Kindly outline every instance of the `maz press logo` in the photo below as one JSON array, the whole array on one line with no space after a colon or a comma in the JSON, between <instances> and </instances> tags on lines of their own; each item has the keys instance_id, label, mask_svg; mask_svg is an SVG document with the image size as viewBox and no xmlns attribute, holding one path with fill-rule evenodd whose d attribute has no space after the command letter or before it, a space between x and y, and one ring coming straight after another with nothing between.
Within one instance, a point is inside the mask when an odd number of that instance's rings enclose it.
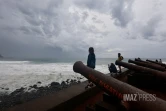
<instances>
[{"instance_id":1,"label":"maz press logo","mask_svg":"<svg viewBox=\"0 0 166 111\"><path fill-rule=\"evenodd\" d=\"M123 94L123 101L156 101L156 94L139 94L138 92L135 94Z\"/></svg>"}]
</instances>

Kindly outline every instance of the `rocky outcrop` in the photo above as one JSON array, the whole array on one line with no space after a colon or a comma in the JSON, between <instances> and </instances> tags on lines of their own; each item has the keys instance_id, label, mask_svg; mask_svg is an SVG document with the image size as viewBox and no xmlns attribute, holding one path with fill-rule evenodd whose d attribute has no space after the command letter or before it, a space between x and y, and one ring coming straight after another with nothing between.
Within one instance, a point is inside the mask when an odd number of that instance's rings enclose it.
<instances>
[{"instance_id":1,"label":"rocky outcrop","mask_svg":"<svg viewBox=\"0 0 166 111\"><path fill-rule=\"evenodd\" d=\"M79 84L81 82L78 80L74 80L76 79L72 80L68 79L65 81L60 82L62 83L54 82L53 82L49 84L46 86L40 86L41 82L39 81L35 84L31 86L25 87L26 88L22 87L20 89L16 89L16 90L9 94L3 93L5 94L1 93L0 94L0 110L2 110L18 104L24 103L31 100L47 95L52 94L50 93L54 93L70 86L75 84ZM9 88L8 88L2 88L0 89L9 90Z\"/></svg>"}]
</instances>

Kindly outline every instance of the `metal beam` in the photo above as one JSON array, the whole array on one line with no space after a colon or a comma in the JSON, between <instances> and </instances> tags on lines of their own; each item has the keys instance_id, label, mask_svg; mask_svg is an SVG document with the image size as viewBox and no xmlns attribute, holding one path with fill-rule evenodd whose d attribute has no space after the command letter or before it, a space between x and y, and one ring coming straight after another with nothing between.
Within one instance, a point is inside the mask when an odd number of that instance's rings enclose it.
<instances>
[{"instance_id":1,"label":"metal beam","mask_svg":"<svg viewBox=\"0 0 166 111\"><path fill-rule=\"evenodd\" d=\"M86 66L80 61L79 61L74 64L73 69L75 72L79 73L91 81L98 87L102 89L104 91L109 94L112 94L116 96L120 99L123 99L123 94L134 94L138 93L142 95L149 95L149 93L147 93L141 90L126 83L120 81L112 77L109 77L104 74L100 72L90 68ZM165 101L161 99L156 97L156 100L154 101L146 101L141 99L141 101L138 96L136 99L139 101L132 101L128 102L130 106L130 107L135 108L141 111L166 111L166 101Z\"/></svg>"},{"instance_id":2,"label":"metal beam","mask_svg":"<svg viewBox=\"0 0 166 111\"><path fill-rule=\"evenodd\" d=\"M155 61L149 60L147 59L146 61L160 65L164 67L166 67L166 64L160 63Z\"/></svg>"},{"instance_id":3,"label":"metal beam","mask_svg":"<svg viewBox=\"0 0 166 111\"><path fill-rule=\"evenodd\" d=\"M134 61L130 59L128 61L129 63L133 63L137 65L145 67L150 68L161 71L166 71L166 68L165 68L161 66L149 63L142 62L136 61Z\"/></svg>"}]
</instances>

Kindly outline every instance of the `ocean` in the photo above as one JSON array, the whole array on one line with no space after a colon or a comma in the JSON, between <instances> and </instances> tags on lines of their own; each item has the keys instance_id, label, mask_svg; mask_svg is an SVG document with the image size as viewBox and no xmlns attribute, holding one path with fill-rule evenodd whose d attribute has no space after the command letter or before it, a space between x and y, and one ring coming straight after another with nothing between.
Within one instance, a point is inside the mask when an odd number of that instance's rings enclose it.
<instances>
[{"instance_id":1,"label":"ocean","mask_svg":"<svg viewBox=\"0 0 166 111\"><path fill-rule=\"evenodd\" d=\"M57 82L62 83L60 82L65 81L68 79L76 79L80 77L84 77L79 74L74 72L73 69L73 64L77 61L83 61L84 64L86 64L86 59L56 59L18 59L0 59L0 92L11 92L15 90L16 89L23 87L27 87L35 84L40 81L41 82L40 86L45 86L51 83L52 82ZM108 64L113 63L115 63L116 59L117 58L97 58L96 61L96 66L95 70L97 70L105 74L109 73L108 66ZM122 61L127 62L129 58L126 58ZM84 78L80 80L81 82L86 80L88 79ZM162 59L163 62L166 62L166 59ZM154 60L156 59L152 59L150 60ZM5 89L8 88L8 90Z\"/></svg>"}]
</instances>

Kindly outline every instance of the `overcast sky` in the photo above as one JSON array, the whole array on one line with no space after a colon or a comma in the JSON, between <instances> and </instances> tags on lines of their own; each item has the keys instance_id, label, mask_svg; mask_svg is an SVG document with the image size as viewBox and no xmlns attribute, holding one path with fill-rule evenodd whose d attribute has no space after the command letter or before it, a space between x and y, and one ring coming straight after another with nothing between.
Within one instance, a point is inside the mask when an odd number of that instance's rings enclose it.
<instances>
[{"instance_id":1,"label":"overcast sky","mask_svg":"<svg viewBox=\"0 0 166 111\"><path fill-rule=\"evenodd\" d=\"M88 52L88 48L91 46L95 48L95 53L97 57L107 57L112 58L117 57L117 53L121 52L123 56L127 58L134 57L138 57L145 58L149 57L156 58L166 58L166 52L165 48L166 44L166 0L0 0L0 54L9 57L42 58L75 57L87 57Z\"/></svg>"}]
</instances>

